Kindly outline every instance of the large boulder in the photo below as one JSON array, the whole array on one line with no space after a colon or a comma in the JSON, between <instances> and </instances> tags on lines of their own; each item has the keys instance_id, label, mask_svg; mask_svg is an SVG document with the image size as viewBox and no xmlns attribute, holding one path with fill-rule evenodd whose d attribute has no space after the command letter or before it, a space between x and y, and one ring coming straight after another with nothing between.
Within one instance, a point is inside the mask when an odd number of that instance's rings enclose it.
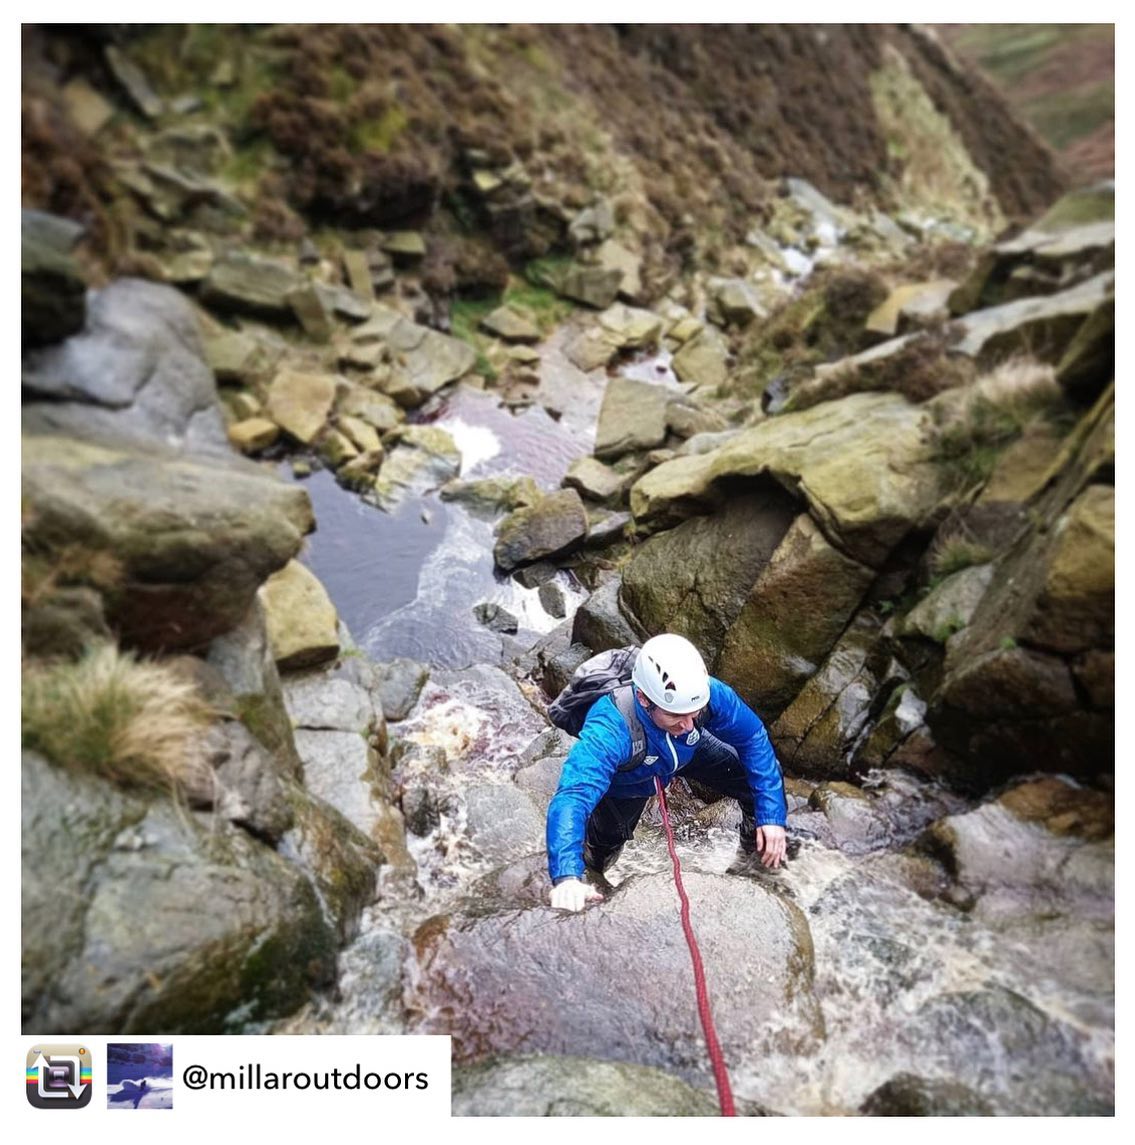
<instances>
[{"instance_id":1,"label":"large boulder","mask_svg":"<svg viewBox=\"0 0 1135 1145\"><path fill-rule=\"evenodd\" d=\"M623 573L620 601L637 626L649 633L672 631L688 637L696 643L711 664L717 660L727 633L735 622L754 586L798 514L789 496L772 486L733 498L718 513L692 519L637 546Z\"/></svg>"},{"instance_id":2,"label":"large boulder","mask_svg":"<svg viewBox=\"0 0 1135 1145\"><path fill-rule=\"evenodd\" d=\"M956 883L966 891L978 916L998 925L1023 918L1070 914L1110 922L1114 909L1114 798L1110 793L1080 787L1063 777L1048 776L1019 782L980 807L935 821L918 844L944 862Z\"/></svg>"},{"instance_id":3,"label":"large boulder","mask_svg":"<svg viewBox=\"0 0 1135 1145\"><path fill-rule=\"evenodd\" d=\"M528 794L513 784L481 784L469 787L465 793L466 829L475 849L486 859L495 863L503 863L543 850L545 834L545 818Z\"/></svg>"},{"instance_id":4,"label":"large boulder","mask_svg":"<svg viewBox=\"0 0 1135 1145\"><path fill-rule=\"evenodd\" d=\"M218 814L261 839L276 845L287 830L293 825L294 819L278 764L246 727L237 719L222 719L212 724L205 736L205 753L213 772L215 789L213 803Z\"/></svg>"},{"instance_id":5,"label":"large boulder","mask_svg":"<svg viewBox=\"0 0 1135 1145\"><path fill-rule=\"evenodd\" d=\"M1073 1017L1047 1012L1021 993L990 980L976 985L933 996L909 1015L895 1032L894 1050L909 1062L926 1060L926 1047L936 1047L930 1059L944 1074L973 1093L998 1116L1108 1116L1114 1114L1114 1074L1099 1063L1100 1052L1094 1049L1080 1022ZM1038 978L1048 968L1037 967Z\"/></svg>"},{"instance_id":6,"label":"large boulder","mask_svg":"<svg viewBox=\"0 0 1135 1145\"><path fill-rule=\"evenodd\" d=\"M715 451L665 462L640 479L631 489L631 510L640 525L659 527L723 500L722 482L766 474L803 495L818 524L831 541L856 560L876 568L907 531L930 521L941 508L947 485L925 431L925 414L895 394L859 394L806 411L768 419L736 435Z\"/></svg>"},{"instance_id":7,"label":"large boulder","mask_svg":"<svg viewBox=\"0 0 1135 1145\"><path fill-rule=\"evenodd\" d=\"M381 752L386 746L386 723L373 691L347 670L308 672L284 677L285 700L295 729L296 745L302 762L306 789L332 807L376 849L382 860L400 871L413 870L413 861L406 850L403 818L394 805L389 766Z\"/></svg>"},{"instance_id":8,"label":"large boulder","mask_svg":"<svg viewBox=\"0 0 1135 1145\"><path fill-rule=\"evenodd\" d=\"M87 440L116 444L230 455L213 376L208 366L194 311L182 294L172 288L135 279L121 279L91 295L86 326L81 333L60 344L28 355L24 363L25 431L59 433Z\"/></svg>"},{"instance_id":9,"label":"large boulder","mask_svg":"<svg viewBox=\"0 0 1135 1145\"><path fill-rule=\"evenodd\" d=\"M21 308L22 340L25 345L40 345L58 341L78 332L82 328L85 318L86 283L70 251L82 233L82 227L68 220L37 211L23 209L21 213Z\"/></svg>"},{"instance_id":10,"label":"large boulder","mask_svg":"<svg viewBox=\"0 0 1135 1145\"><path fill-rule=\"evenodd\" d=\"M329 984L334 972L334 937L307 877L272 849L221 819L199 820L167 797L147 798L126 793L100 780L64 773L33 754L25 754L23 762L23 1020L25 1030L98 1029L116 1033L140 1033L160 1029L175 1033L221 1033L285 1014L302 1004L312 986ZM59 897L62 885L82 885L83 893Z\"/></svg>"},{"instance_id":11,"label":"large boulder","mask_svg":"<svg viewBox=\"0 0 1135 1145\"><path fill-rule=\"evenodd\" d=\"M676 975L688 977L688 952L676 912L669 873L630 878L602 905L577 915L558 915L546 908L503 909L481 899L469 913L429 919L414 936L422 970L413 988L412 1004L428 1015L427 1030L452 1035L455 1062L462 1063L497 1053L602 1054L605 1060L664 1068L695 1084L706 1084L710 1075L692 990L678 995L671 986ZM812 942L805 915L793 903L751 880L687 871L683 879L696 908L696 923L701 948L715 950L711 991L718 1035L727 1060L743 1051L815 1052L822 1029L820 1011L812 992ZM572 1004L563 1005L563 982L572 982Z\"/></svg>"},{"instance_id":12,"label":"large boulder","mask_svg":"<svg viewBox=\"0 0 1135 1145\"><path fill-rule=\"evenodd\" d=\"M221 468L217 462L134 454L58 437L39 436L24 438L23 493L26 507L25 540L48 563L64 554L68 560L110 558L120 572L105 586L108 618L126 643L147 649L197 647L236 627L247 614L259 585L298 552L304 536L314 525L307 492L238 461Z\"/></svg>"},{"instance_id":13,"label":"large boulder","mask_svg":"<svg viewBox=\"0 0 1135 1145\"><path fill-rule=\"evenodd\" d=\"M614 575L597 588L575 612L572 627L572 639L574 643L585 646L596 652L618 647L623 647L639 643L637 634L620 607L621 577Z\"/></svg>"},{"instance_id":14,"label":"large boulder","mask_svg":"<svg viewBox=\"0 0 1135 1145\"><path fill-rule=\"evenodd\" d=\"M568 550L582 542L587 537L588 527L586 514L579 493L574 489L565 489L549 495L533 506L518 509L499 522L494 550L494 560L499 567L506 571Z\"/></svg>"},{"instance_id":15,"label":"large boulder","mask_svg":"<svg viewBox=\"0 0 1135 1145\"><path fill-rule=\"evenodd\" d=\"M391 856L377 843L357 828L336 809L298 784L288 784L288 792L292 805L293 826L284 837L281 846L285 853L294 855L311 877L341 941L348 941L356 935L362 911L375 901L378 872L385 864L390 871Z\"/></svg>"}]
</instances>

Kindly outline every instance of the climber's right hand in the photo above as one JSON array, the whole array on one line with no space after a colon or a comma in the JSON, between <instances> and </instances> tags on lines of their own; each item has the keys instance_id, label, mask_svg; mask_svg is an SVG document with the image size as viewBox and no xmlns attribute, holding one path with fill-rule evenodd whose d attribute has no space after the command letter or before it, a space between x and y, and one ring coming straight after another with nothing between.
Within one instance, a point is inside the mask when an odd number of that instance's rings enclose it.
<instances>
[{"instance_id":1,"label":"climber's right hand","mask_svg":"<svg viewBox=\"0 0 1135 1145\"><path fill-rule=\"evenodd\" d=\"M581 911L589 902L600 901L604 898L598 890L579 879L575 877L564 879L551 888L550 905L556 909L574 912Z\"/></svg>"}]
</instances>

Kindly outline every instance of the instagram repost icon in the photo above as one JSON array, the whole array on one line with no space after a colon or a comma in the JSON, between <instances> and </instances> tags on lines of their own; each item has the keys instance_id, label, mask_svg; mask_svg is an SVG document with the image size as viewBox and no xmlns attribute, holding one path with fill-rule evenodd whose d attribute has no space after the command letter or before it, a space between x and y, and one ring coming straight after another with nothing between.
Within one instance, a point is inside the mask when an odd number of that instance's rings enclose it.
<instances>
[{"instance_id":1,"label":"instagram repost icon","mask_svg":"<svg viewBox=\"0 0 1135 1145\"><path fill-rule=\"evenodd\" d=\"M26 1091L29 1103L38 1108L76 1109L88 1105L91 1099L91 1052L87 1047L76 1045L38 1045L29 1050L26 1061Z\"/></svg>"}]
</instances>

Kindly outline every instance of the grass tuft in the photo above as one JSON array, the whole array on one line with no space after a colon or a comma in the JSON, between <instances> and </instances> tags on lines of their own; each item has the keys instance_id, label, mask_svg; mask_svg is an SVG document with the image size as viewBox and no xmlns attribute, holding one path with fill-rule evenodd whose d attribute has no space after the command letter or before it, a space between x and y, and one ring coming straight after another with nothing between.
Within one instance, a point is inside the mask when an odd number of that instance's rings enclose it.
<instances>
[{"instance_id":1,"label":"grass tuft","mask_svg":"<svg viewBox=\"0 0 1135 1145\"><path fill-rule=\"evenodd\" d=\"M939 582L963 569L987 563L993 556L992 551L986 546L960 533L955 533L942 539L936 546L930 561L932 573Z\"/></svg>"},{"instance_id":2,"label":"grass tuft","mask_svg":"<svg viewBox=\"0 0 1135 1145\"><path fill-rule=\"evenodd\" d=\"M1001 451L1034 424L1057 416L1063 405L1063 394L1055 378L1053 367L1028 358L1019 357L1008 360L980 378L955 400L935 406L932 432L938 459L955 474L960 485L967 489L982 485L991 475Z\"/></svg>"},{"instance_id":3,"label":"grass tuft","mask_svg":"<svg viewBox=\"0 0 1135 1145\"><path fill-rule=\"evenodd\" d=\"M127 786L200 790L209 788L211 769L202 749L202 733L212 719L212 710L194 686L168 667L139 659L109 643L89 650L78 662L24 663L22 701L22 742L66 769L96 775Z\"/></svg>"}]
</instances>

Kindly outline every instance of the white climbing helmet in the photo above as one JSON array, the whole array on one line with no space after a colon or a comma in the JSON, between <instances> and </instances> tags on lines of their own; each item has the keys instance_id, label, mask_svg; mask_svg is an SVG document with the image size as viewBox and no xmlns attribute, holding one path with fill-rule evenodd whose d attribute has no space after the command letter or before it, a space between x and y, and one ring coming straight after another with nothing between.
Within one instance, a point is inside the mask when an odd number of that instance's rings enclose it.
<instances>
[{"instance_id":1,"label":"white climbing helmet","mask_svg":"<svg viewBox=\"0 0 1135 1145\"><path fill-rule=\"evenodd\" d=\"M697 711L709 703L709 679L703 659L694 645L682 636L668 633L649 638L640 650L632 672L633 683L654 703L669 713L682 715Z\"/></svg>"}]
</instances>

